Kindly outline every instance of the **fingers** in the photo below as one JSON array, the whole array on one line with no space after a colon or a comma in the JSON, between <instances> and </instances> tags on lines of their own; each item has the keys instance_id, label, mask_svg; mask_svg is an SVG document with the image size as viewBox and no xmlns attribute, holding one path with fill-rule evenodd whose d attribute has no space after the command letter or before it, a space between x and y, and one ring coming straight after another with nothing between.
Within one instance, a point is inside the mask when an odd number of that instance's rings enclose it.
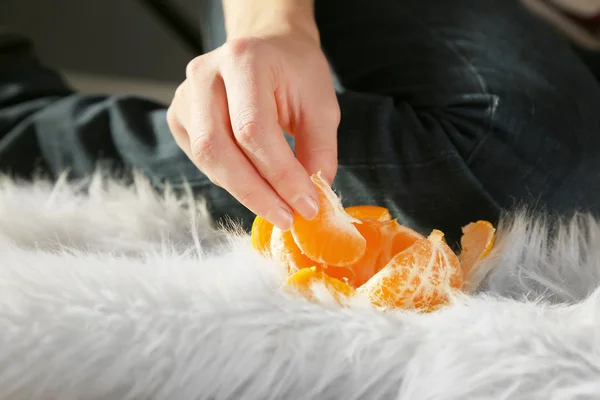
<instances>
[{"instance_id":1,"label":"fingers","mask_svg":"<svg viewBox=\"0 0 600 400\"><path fill-rule=\"evenodd\" d=\"M184 90L188 82L186 79L177 89L172 102L167 111L166 117L168 125L176 143L184 152L191 160L190 144L188 134L180 120L187 120L186 116L185 97Z\"/></svg>"},{"instance_id":2,"label":"fingers","mask_svg":"<svg viewBox=\"0 0 600 400\"><path fill-rule=\"evenodd\" d=\"M285 138L279 125L274 85L266 71L261 71L254 66L252 58L235 57L236 63L228 63L222 71L226 89L229 111L233 133L238 145L263 177L286 202L305 218L311 219L318 214L318 194L306 170L296 158Z\"/></svg>"},{"instance_id":3,"label":"fingers","mask_svg":"<svg viewBox=\"0 0 600 400\"><path fill-rule=\"evenodd\" d=\"M338 165L337 140L337 125L333 124L315 122L306 125L303 130L295 135L295 140L296 156L309 173L313 173L320 170L325 179L331 184L335 177Z\"/></svg>"},{"instance_id":4,"label":"fingers","mask_svg":"<svg viewBox=\"0 0 600 400\"><path fill-rule=\"evenodd\" d=\"M230 194L256 214L262 216L283 230L289 230L293 222L293 214L290 208L261 176L234 141L230 126L224 83L218 75L208 75L199 79L196 75L194 88L189 81L185 99L174 99L172 106L175 117L171 116L175 137L182 135L178 123L189 135L188 146L189 157L207 176L210 180L227 190ZM186 148L185 140L180 139L182 150Z\"/></svg>"},{"instance_id":5,"label":"fingers","mask_svg":"<svg viewBox=\"0 0 600 400\"><path fill-rule=\"evenodd\" d=\"M323 82L323 84L310 87L325 88L331 85L331 90L324 90L320 93L307 93L307 98L316 98L320 101L307 101L305 105L306 111L301 123L297 125L294 133L295 141L296 157L310 174L320 170L331 185L335 177L338 166L337 134L340 121L340 109L333 87L333 83Z\"/></svg>"},{"instance_id":6,"label":"fingers","mask_svg":"<svg viewBox=\"0 0 600 400\"><path fill-rule=\"evenodd\" d=\"M176 142L195 164L211 181L225 189L249 209L284 230L291 228L294 210L307 219L313 219L318 213L319 198L309 174L321 170L326 179L332 182L337 168L337 125L339 121L339 111L332 86L322 94L318 82L312 82L305 93L296 83L284 78L277 61L265 59L268 55L252 40L230 42L214 52L197 58L188 65L186 81L179 88L166 116ZM291 121L297 121L302 134L296 134L296 156L286 141L280 124L285 123L288 127ZM321 108L323 96L333 97L332 107ZM328 70L325 62L323 70Z\"/></svg>"}]
</instances>

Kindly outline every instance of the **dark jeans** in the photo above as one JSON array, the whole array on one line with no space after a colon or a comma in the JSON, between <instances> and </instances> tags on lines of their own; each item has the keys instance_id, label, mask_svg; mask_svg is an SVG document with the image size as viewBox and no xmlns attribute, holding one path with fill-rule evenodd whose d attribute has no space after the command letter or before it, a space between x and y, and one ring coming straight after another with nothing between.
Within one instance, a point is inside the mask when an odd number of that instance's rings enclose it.
<instances>
[{"instance_id":1,"label":"dark jeans","mask_svg":"<svg viewBox=\"0 0 600 400\"><path fill-rule=\"evenodd\" d=\"M316 14L324 49L344 90L338 95L343 117L339 129L339 171L334 185L346 204L375 204L389 207L399 221L427 234L434 227L446 232L452 244L458 240L461 225L480 218L496 222L501 212L523 204L565 216L579 210L600 215L600 85L588 68L563 40L513 0L316 0ZM254 216L223 190L214 186L189 162L172 139L166 123L164 105L131 96L97 96L72 92L57 75L36 63L24 41L4 37L0 58L0 169L28 177L38 168L55 176L68 168L75 179L91 174L100 158L110 160L118 167L140 169L152 178L159 189L166 181L179 188L186 179L197 193L207 197L212 214L218 219L228 216L249 226Z\"/></svg>"}]
</instances>

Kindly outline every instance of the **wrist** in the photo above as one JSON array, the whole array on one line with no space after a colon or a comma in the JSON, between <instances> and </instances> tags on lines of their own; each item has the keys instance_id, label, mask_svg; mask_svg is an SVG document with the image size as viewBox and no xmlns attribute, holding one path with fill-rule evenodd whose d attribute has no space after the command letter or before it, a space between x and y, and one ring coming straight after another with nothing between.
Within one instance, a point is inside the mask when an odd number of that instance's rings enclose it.
<instances>
[{"instance_id":1,"label":"wrist","mask_svg":"<svg viewBox=\"0 0 600 400\"><path fill-rule=\"evenodd\" d=\"M301 34L319 43L319 35L314 16L314 0L223 0L225 19L225 24L228 40L239 38L294 34Z\"/></svg>"}]
</instances>

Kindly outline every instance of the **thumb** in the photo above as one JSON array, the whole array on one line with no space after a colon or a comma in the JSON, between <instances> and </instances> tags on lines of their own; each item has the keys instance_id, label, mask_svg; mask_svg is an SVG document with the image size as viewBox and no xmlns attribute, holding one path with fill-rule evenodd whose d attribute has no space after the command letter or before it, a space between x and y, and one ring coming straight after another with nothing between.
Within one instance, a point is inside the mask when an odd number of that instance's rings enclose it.
<instances>
[{"instance_id":1,"label":"thumb","mask_svg":"<svg viewBox=\"0 0 600 400\"><path fill-rule=\"evenodd\" d=\"M334 95L334 101L329 103L327 107L313 107L305 113L305 117L298 126L299 129L294 132L296 156L310 175L320 170L324 178L331 184L335 177L338 166L338 161L337 136L340 119L340 108ZM318 106L323 106L322 102L318 102Z\"/></svg>"}]
</instances>

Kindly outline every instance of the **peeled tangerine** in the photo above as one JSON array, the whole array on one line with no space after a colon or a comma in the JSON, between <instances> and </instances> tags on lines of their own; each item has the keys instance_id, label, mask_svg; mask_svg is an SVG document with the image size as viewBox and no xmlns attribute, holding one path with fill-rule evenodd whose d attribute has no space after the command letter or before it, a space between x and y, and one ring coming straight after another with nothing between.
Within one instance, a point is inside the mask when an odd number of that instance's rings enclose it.
<instances>
[{"instance_id":1,"label":"peeled tangerine","mask_svg":"<svg viewBox=\"0 0 600 400\"><path fill-rule=\"evenodd\" d=\"M343 209L340 199L318 172L311 177L319 195L320 210L316 218L309 221L296 214L291 231L282 231L260 217L255 218L251 235L253 247L266 256L272 257L288 268L288 285L311 299L311 285L320 282L337 299L354 295L355 291L364 295L375 305L384 309L398 308L431 311L446 303L452 291L463 289L463 274L468 275L475 264L490 252L494 239L494 227L487 221L478 221L463 228L461 261L447 245L442 232L435 230L427 238L392 219L388 209L376 206L354 206Z\"/></svg>"},{"instance_id":2,"label":"peeled tangerine","mask_svg":"<svg viewBox=\"0 0 600 400\"><path fill-rule=\"evenodd\" d=\"M325 266L325 272L330 276L347 281L353 287L358 288L368 281L372 276L384 267L393 256L409 247L418 240L425 237L416 232L398 224L396 220L380 221L366 218L361 220L361 224L356 225L357 229L366 240L367 246L365 254L354 264L347 266Z\"/></svg>"},{"instance_id":3,"label":"peeled tangerine","mask_svg":"<svg viewBox=\"0 0 600 400\"><path fill-rule=\"evenodd\" d=\"M401 308L428 311L434 310L448 301L451 291L461 289L463 283L461 266L456 255L445 242L443 233L435 229L428 238L419 240L412 246L394 256L385 267L376 274L364 285L360 287L358 291L366 295L371 301L375 305L385 309Z\"/></svg>"}]
</instances>

